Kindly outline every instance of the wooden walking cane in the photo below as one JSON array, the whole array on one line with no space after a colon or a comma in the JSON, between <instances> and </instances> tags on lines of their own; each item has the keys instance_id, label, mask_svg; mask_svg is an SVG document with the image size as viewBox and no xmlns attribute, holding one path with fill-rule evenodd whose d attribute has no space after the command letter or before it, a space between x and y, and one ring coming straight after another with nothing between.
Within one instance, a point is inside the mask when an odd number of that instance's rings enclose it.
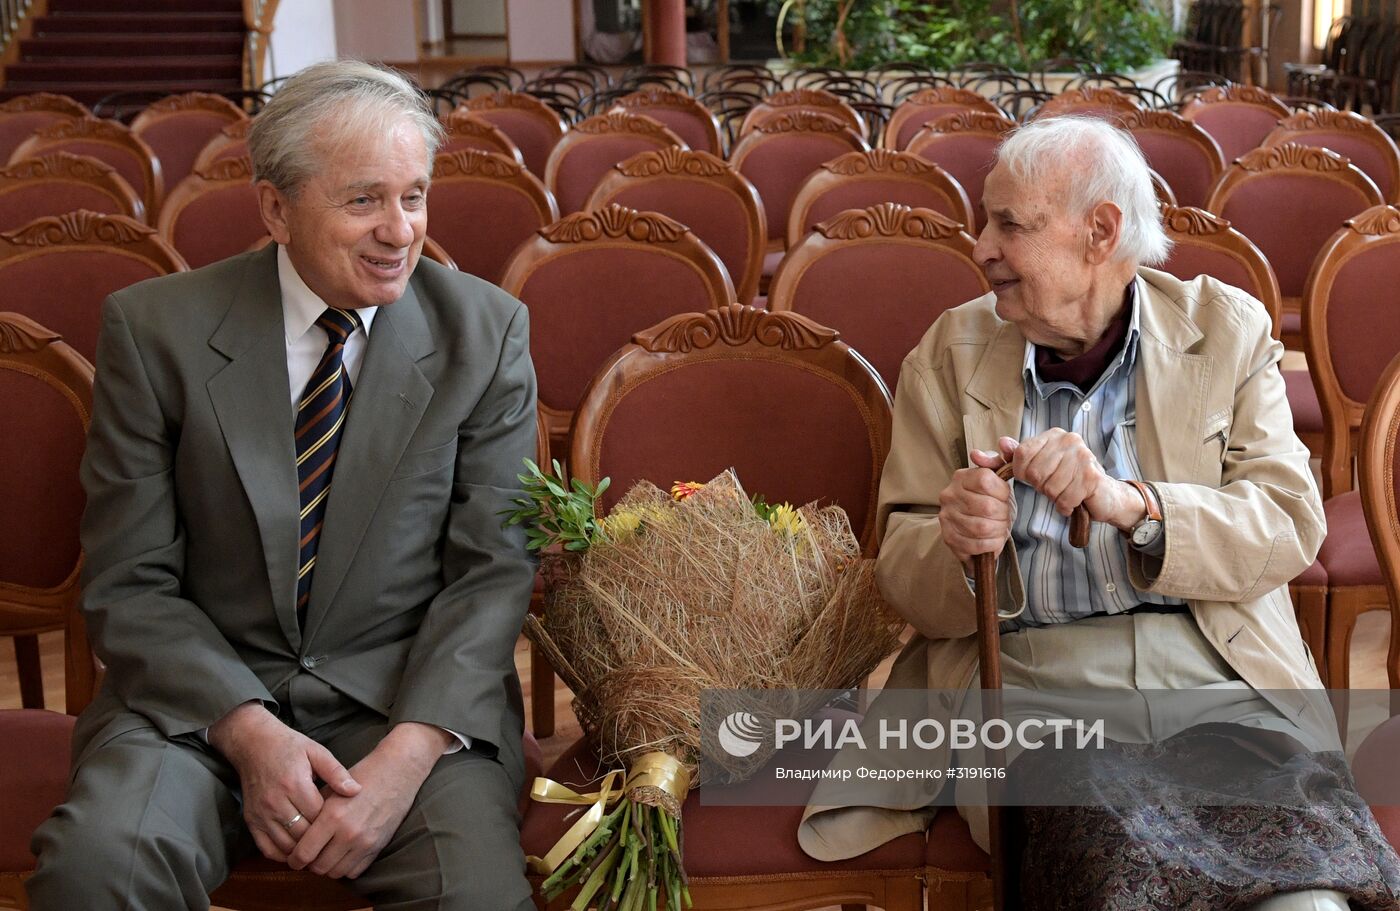
<instances>
[{"instance_id":1,"label":"wooden walking cane","mask_svg":"<svg viewBox=\"0 0 1400 911\"><path fill-rule=\"evenodd\" d=\"M1002 716L1002 707L1000 695L1002 684L996 589L996 556L985 552L974 557L974 581L978 631L980 680L983 693L983 720ZM988 814L989 844L992 866L993 899L995 911L1005 911L1007 896L1009 871L1002 808L995 800L989 799ZM1083 548L1088 544L1091 521L1087 510L1082 505L1073 511L1070 522L1070 542L1074 547ZM1001 768L1003 756L1000 749L986 751L989 768ZM997 470L997 476L1006 482L1012 478L1012 465L1008 463ZM998 790L997 779L991 777L988 781L989 798Z\"/></svg>"}]
</instances>

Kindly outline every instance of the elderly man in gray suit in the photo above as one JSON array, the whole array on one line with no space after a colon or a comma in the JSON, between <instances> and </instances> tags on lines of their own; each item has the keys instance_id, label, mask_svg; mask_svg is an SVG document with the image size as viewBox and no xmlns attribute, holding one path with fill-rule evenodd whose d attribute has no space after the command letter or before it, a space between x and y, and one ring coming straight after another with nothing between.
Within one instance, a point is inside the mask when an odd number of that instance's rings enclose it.
<instances>
[{"instance_id":1,"label":"elderly man in gray suit","mask_svg":"<svg viewBox=\"0 0 1400 911\"><path fill-rule=\"evenodd\" d=\"M521 695L512 657L536 570L518 529L503 530L499 514L517 492L517 467L535 446L535 386L524 306L484 282L421 260L433 154L443 134L419 92L395 73L347 60L313 66L288 81L257 119L249 140L262 212L275 245L197 271L148 282L116 294L104 305L93 421L82 475L87 497L83 609L107 673L102 691L77 724L70 796L33 838L40 865L28 885L35 910L201 908L238 859L254 850L291 867L345 879L379 909L529 909L516 802L523 780Z\"/></svg>"}]
</instances>

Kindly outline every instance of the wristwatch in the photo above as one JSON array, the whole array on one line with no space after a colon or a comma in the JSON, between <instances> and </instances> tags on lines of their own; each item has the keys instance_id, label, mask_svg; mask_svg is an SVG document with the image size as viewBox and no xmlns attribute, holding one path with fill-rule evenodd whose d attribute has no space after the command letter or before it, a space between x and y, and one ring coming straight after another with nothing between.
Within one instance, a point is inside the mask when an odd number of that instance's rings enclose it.
<instances>
[{"instance_id":1,"label":"wristwatch","mask_svg":"<svg viewBox=\"0 0 1400 911\"><path fill-rule=\"evenodd\" d=\"M1153 491L1144 482L1132 479L1125 479L1127 483L1135 487L1143 499L1146 507L1146 515L1128 533L1134 546L1141 548L1149 546L1156 541L1163 531L1163 519Z\"/></svg>"}]
</instances>

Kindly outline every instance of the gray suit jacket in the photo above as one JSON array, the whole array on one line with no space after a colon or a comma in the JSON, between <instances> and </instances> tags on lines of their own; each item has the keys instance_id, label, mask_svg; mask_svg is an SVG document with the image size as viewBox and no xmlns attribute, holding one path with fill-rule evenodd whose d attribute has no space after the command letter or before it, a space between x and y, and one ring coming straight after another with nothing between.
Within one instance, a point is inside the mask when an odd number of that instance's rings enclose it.
<instances>
[{"instance_id":1,"label":"gray suit jacket","mask_svg":"<svg viewBox=\"0 0 1400 911\"><path fill-rule=\"evenodd\" d=\"M517 785L523 780L521 695L512 655L536 572L519 528L504 530L499 514L518 493L521 460L535 451L535 389L525 306L484 281L420 260L403 297L376 315L347 419L327 508L305 629L299 630L295 608L299 502L276 249L271 247L190 272L139 284L115 294L104 304L93 418L81 476L89 499L81 533L86 556L82 605L95 649L108 668L102 692L79 724L75 755L104 727L151 724L170 737L197 732L246 700L268 700L294 674L308 671L394 723L418 720L468 735L498 755Z\"/></svg>"}]
</instances>

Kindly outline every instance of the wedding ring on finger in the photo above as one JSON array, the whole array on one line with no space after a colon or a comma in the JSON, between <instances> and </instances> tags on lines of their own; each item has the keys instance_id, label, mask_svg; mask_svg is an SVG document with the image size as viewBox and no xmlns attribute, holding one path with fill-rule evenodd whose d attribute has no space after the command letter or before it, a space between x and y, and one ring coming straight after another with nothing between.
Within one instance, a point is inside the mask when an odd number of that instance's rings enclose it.
<instances>
[{"instance_id":1,"label":"wedding ring on finger","mask_svg":"<svg viewBox=\"0 0 1400 911\"><path fill-rule=\"evenodd\" d=\"M303 815L298 812L295 816L288 820L281 822L282 826L289 831L299 822L303 819Z\"/></svg>"}]
</instances>

